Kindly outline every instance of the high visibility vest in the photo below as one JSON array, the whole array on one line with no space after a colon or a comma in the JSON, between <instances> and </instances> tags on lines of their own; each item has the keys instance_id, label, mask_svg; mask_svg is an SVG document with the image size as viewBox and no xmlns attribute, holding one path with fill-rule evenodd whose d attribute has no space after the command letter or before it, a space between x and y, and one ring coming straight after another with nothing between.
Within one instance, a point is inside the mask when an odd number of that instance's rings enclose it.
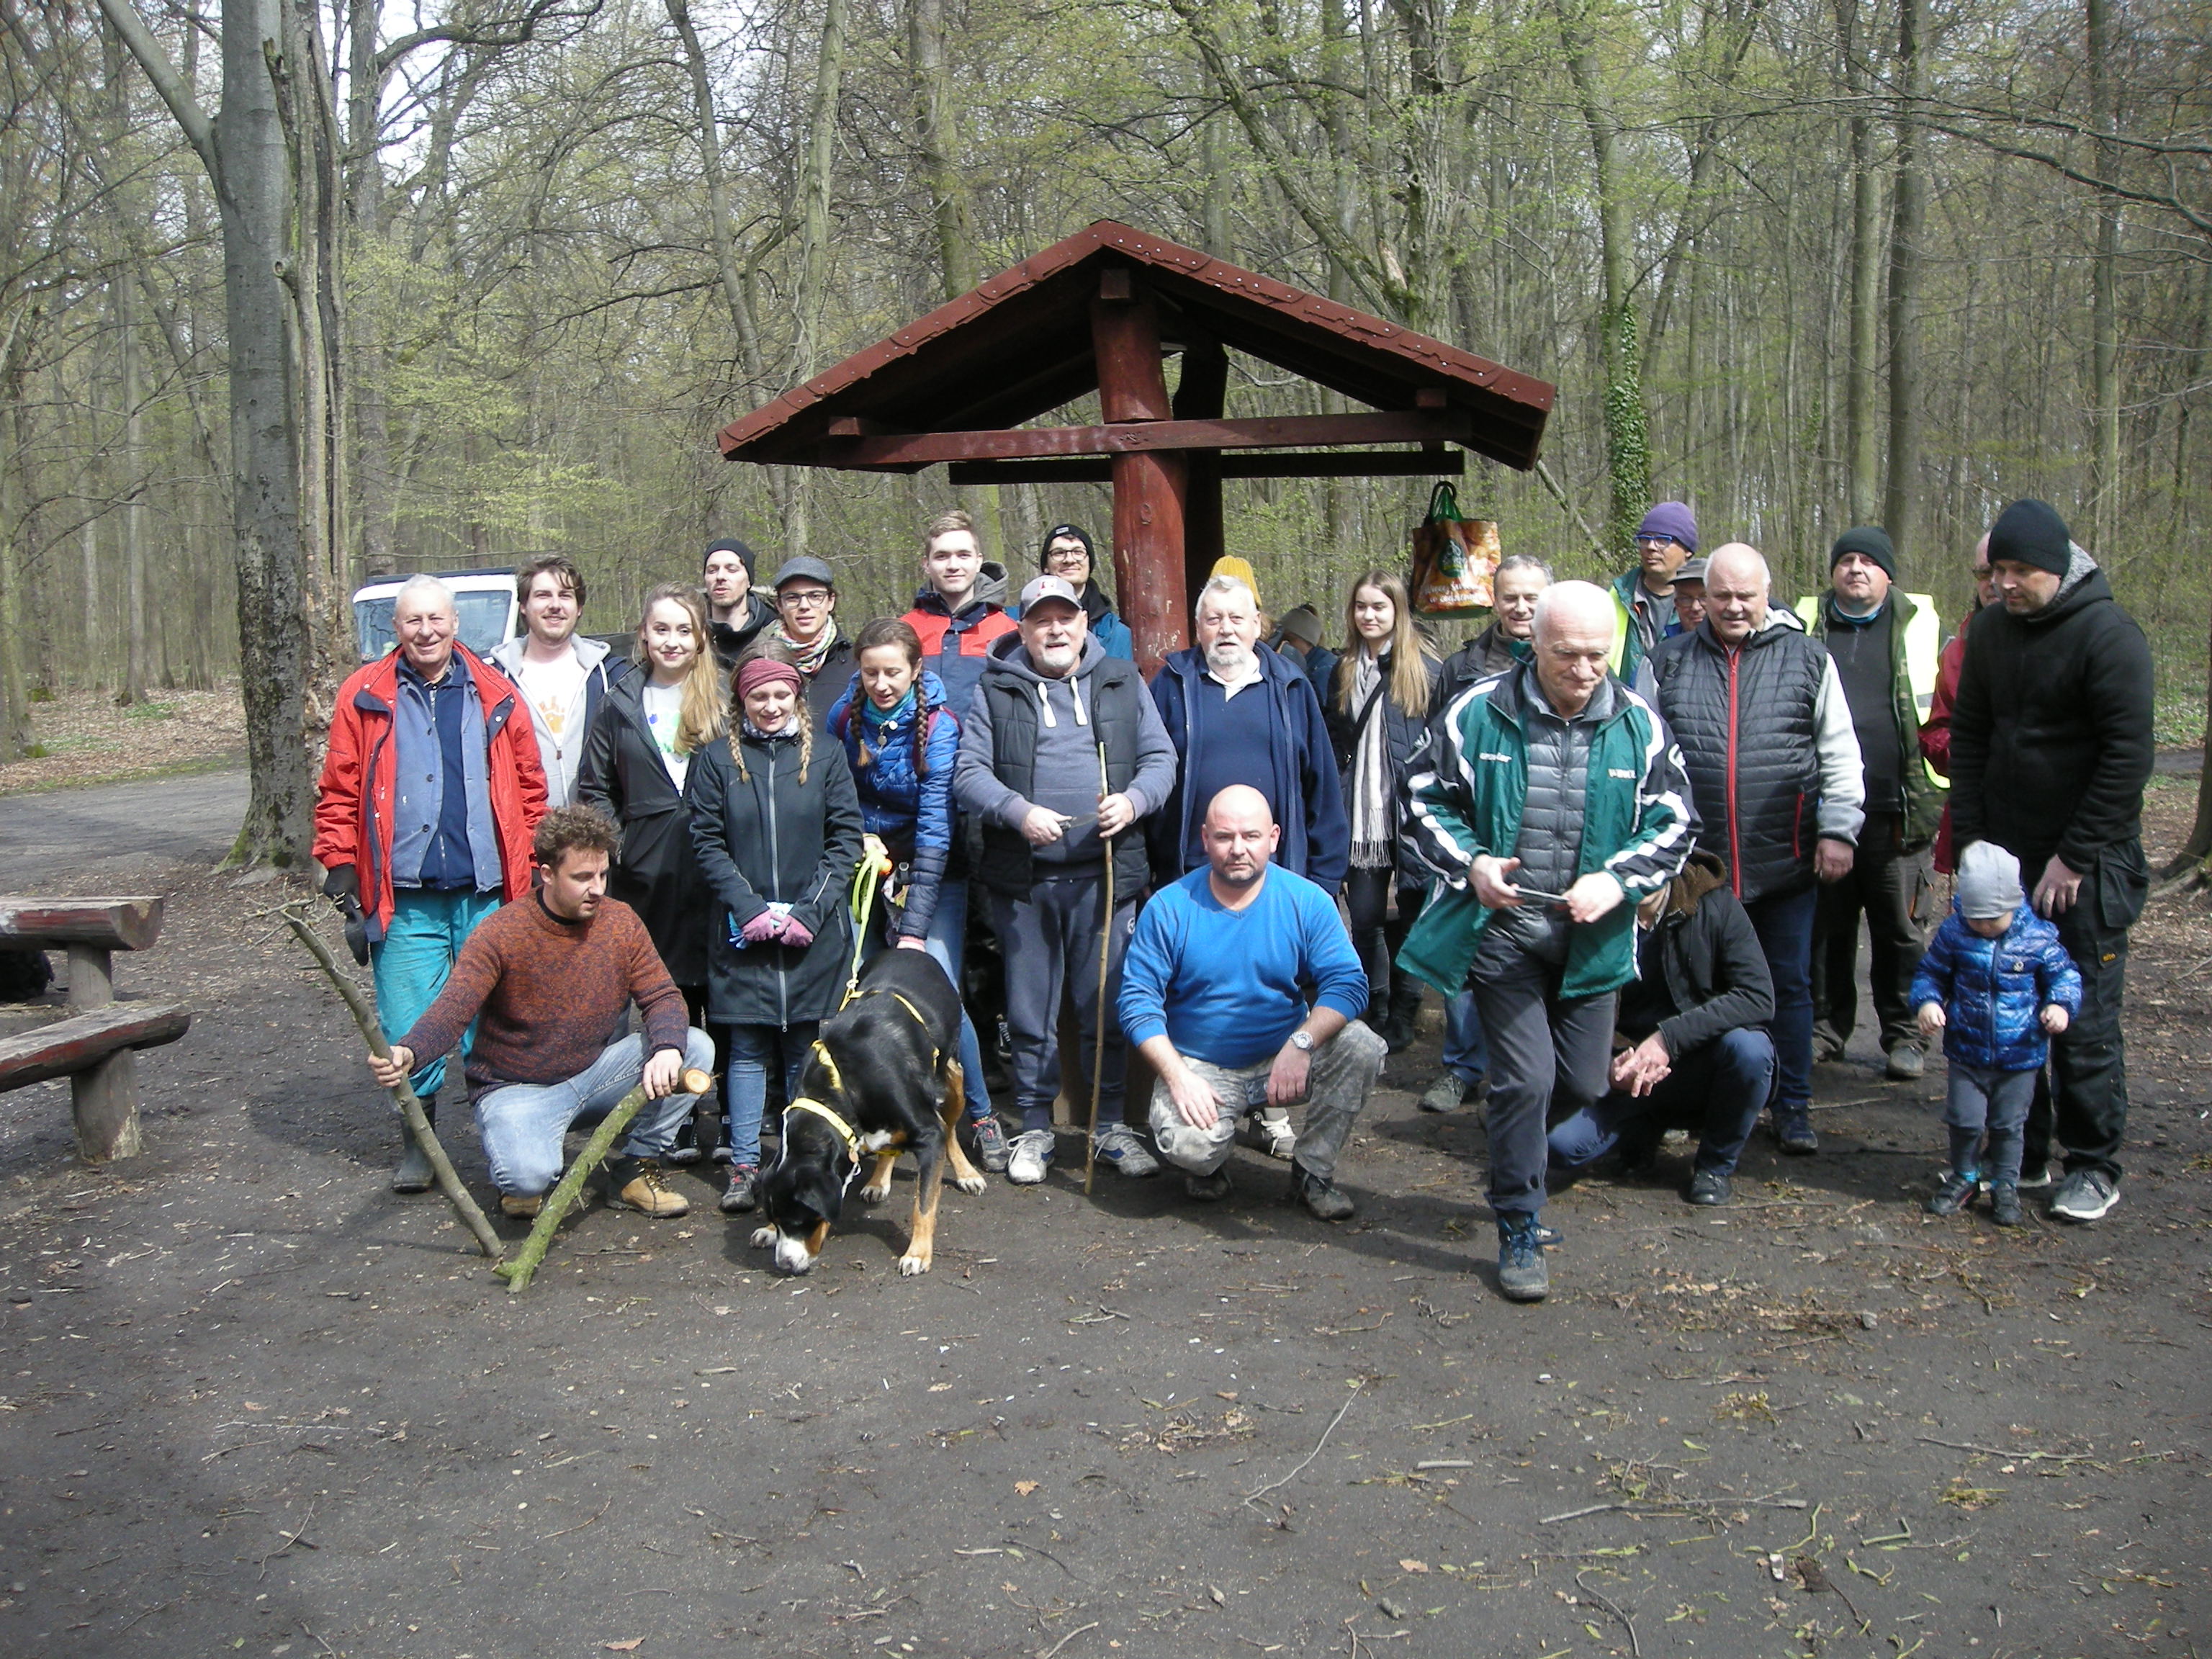
<instances>
[{"instance_id":1,"label":"high visibility vest","mask_svg":"<svg viewBox=\"0 0 2212 1659\"><path fill-rule=\"evenodd\" d=\"M1924 725L1931 713L1939 671L1942 643L1941 617L1932 596L1921 593L1904 593L1912 610L1903 630L1903 663L1910 690L1915 731L1907 736L1916 738L1918 727ZM1821 611L1826 595L1801 597L1795 607L1796 615L1814 637L1824 637L1826 632ZM1948 781L1923 757L1920 764L1930 787L1948 791Z\"/></svg>"}]
</instances>

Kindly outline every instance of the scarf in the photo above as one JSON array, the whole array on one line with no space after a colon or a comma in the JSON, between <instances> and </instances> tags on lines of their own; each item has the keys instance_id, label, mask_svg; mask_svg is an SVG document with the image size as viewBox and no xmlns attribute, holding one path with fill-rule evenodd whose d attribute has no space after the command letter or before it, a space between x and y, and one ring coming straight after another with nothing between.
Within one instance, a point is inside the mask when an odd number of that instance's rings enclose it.
<instances>
[{"instance_id":1,"label":"scarf","mask_svg":"<svg viewBox=\"0 0 2212 1659\"><path fill-rule=\"evenodd\" d=\"M1356 869L1389 868L1394 862L1391 777L1388 750L1387 712L1382 706L1388 696L1378 659L1363 647L1355 661L1352 687L1352 711L1361 721L1355 733L1350 803L1352 841L1350 863Z\"/></svg>"},{"instance_id":2,"label":"scarf","mask_svg":"<svg viewBox=\"0 0 2212 1659\"><path fill-rule=\"evenodd\" d=\"M811 646L804 646L792 638L780 619L769 631L769 638L790 653L800 672L811 680L818 673L840 635L833 616L826 621L822 633Z\"/></svg>"}]
</instances>

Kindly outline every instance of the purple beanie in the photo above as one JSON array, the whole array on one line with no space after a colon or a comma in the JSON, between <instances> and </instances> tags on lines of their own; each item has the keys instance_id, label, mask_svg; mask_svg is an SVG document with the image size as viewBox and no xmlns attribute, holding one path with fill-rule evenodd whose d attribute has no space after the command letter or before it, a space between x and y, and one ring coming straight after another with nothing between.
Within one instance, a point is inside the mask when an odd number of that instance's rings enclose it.
<instances>
[{"instance_id":1,"label":"purple beanie","mask_svg":"<svg viewBox=\"0 0 2212 1659\"><path fill-rule=\"evenodd\" d=\"M1637 532L1639 538L1648 536L1664 536L1680 543L1694 554L1698 545L1696 520L1690 508L1683 503L1669 501L1656 504L1646 514Z\"/></svg>"}]
</instances>

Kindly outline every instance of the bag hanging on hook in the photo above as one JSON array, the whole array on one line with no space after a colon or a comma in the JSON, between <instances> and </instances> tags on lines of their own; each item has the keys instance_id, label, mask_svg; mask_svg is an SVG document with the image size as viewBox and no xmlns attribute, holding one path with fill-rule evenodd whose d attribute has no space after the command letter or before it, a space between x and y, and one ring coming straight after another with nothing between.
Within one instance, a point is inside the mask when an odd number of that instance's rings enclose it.
<instances>
[{"instance_id":1,"label":"bag hanging on hook","mask_svg":"<svg viewBox=\"0 0 2212 1659\"><path fill-rule=\"evenodd\" d=\"M1409 587L1412 608L1417 615L1433 617L1464 616L1488 611L1493 605L1492 579L1502 555L1496 522L1462 518L1453 485L1447 479L1435 485L1425 518L1412 534L1413 574Z\"/></svg>"}]
</instances>

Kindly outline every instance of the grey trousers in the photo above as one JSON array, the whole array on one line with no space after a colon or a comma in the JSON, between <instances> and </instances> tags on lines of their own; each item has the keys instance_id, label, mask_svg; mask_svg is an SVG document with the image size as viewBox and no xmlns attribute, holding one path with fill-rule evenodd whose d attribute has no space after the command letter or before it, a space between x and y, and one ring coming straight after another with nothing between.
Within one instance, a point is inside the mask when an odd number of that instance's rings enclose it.
<instances>
[{"instance_id":1,"label":"grey trousers","mask_svg":"<svg viewBox=\"0 0 2212 1659\"><path fill-rule=\"evenodd\" d=\"M1015 1102L1024 1130L1049 1128L1062 1075L1056 1026L1064 988L1073 1006L1084 1051L1078 1062L1087 1073L1097 1053L1103 876L1097 872L1085 877L1038 879L1024 900L991 894L992 918L1005 961L1006 1014L1012 1047ZM1108 944L1103 1075L1097 1081L1097 1120L1102 1127L1124 1120L1126 1051L1115 1010L1122 957L1135 922L1137 899L1118 892Z\"/></svg>"},{"instance_id":2,"label":"grey trousers","mask_svg":"<svg viewBox=\"0 0 2212 1659\"><path fill-rule=\"evenodd\" d=\"M1618 1000L1616 992L1573 999L1559 995L1561 969L1529 955L1494 929L1484 937L1474 969L1473 994L1489 1047L1489 1201L1497 1217L1540 1214L1546 1191L1548 1115L1569 1116L1590 1109L1608 1090L1611 1046Z\"/></svg>"},{"instance_id":3,"label":"grey trousers","mask_svg":"<svg viewBox=\"0 0 2212 1659\"><path fill-rule=\"evenodd\" d=\"M1332 1178L1338 1154L1365 1103L1387 1055L1387 1045L1362 1022L1354 1020L1312 1053L1304 1126L1297 1137L1295 1163L1323 1180ZM1186 1063L1212 1088L1224 1109L1212 1125L1200 1128L1184 1122L1164 1080L1156 1080L1150 1105L1150 1121L1158 1150L1168 1162L1193 1175L1212 1175L1225 1163L1243 1115L1264 1105L1272 1059L1242 1068L1224 1068L1185 1055Z\"/></svg>"}]
</instances>

